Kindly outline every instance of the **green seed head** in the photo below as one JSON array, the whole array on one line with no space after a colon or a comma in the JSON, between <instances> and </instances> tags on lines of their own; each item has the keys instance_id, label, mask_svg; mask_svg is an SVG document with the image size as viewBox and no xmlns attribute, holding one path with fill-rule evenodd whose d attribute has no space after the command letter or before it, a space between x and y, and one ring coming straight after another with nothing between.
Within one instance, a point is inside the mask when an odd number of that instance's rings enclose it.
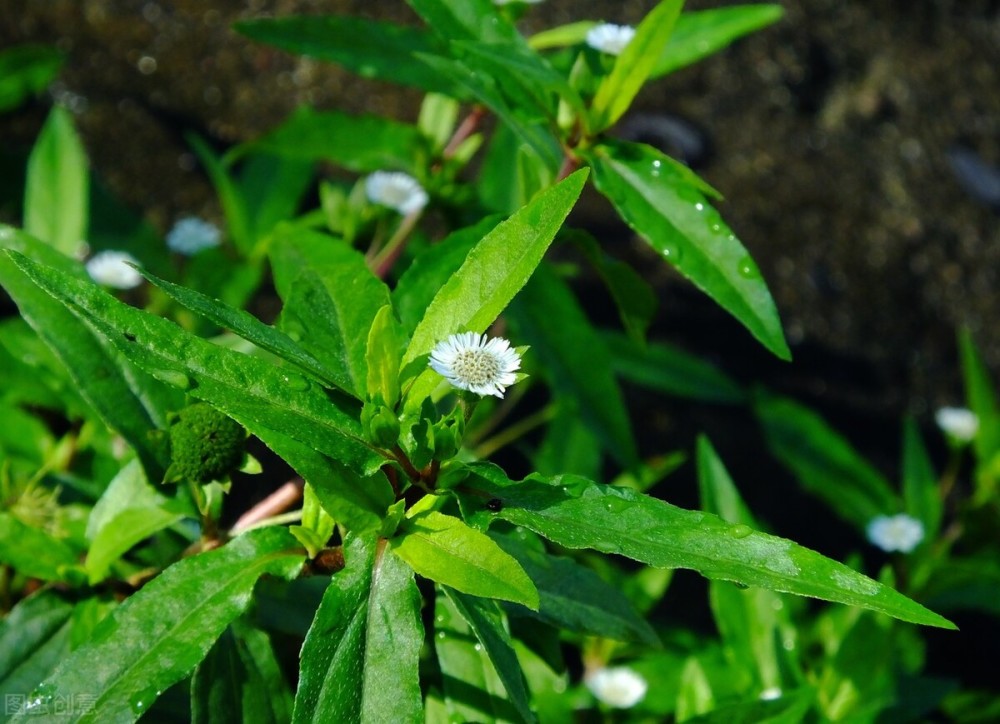
<instances>
[{"instance_id":1,"label":"green seed head","mask_svg":"<svg viewBox=\"0 0 1000 724\"><path fill-rule=\"evenodd\" d=\"M171 477L206 483L223 478L240 467L243 461L246 432L237 422L205 403L196 403L182 410L169 430L172 462Z\"/></svg>"}]
</instances>

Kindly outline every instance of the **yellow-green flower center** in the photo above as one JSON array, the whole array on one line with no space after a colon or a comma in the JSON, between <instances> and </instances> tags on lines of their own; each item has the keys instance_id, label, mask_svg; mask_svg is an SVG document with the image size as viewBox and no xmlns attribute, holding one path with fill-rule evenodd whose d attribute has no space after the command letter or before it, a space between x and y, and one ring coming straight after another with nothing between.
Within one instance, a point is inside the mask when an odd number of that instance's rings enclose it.
<instances>
[{"instance_id":1,"label":"yellow-green flower center","mask_svg":"<svg viewBox=\"0 0 1000 724\"><path fill-rule=\"evenodd\" d=\"M479 348L460 351L451 366L455 377L459 378L472 386L480 386L492 383L499 377L500 368L498 356Z\"/></svg>"}]
</instances>

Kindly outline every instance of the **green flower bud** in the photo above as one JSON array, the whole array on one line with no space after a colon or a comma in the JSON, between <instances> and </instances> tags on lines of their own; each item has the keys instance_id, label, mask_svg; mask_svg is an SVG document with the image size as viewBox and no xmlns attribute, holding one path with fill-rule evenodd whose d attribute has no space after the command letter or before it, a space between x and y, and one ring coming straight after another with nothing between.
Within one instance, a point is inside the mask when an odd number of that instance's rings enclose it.
<instances>
[{"instance_id":1,"label":"green flower bud","mask_svg":"<svg viewBox=\"0 0 1000 724\"><path fill-rule=\"evenodd\" d=\"M400 432L400 425L398 417L391 409L377 401L370 401L365 404L362 410L361 417L362 426L366 436L374 445L385 448L392 448L397 444Z\"/></svg>"},{"instance_id":2,"label":"green flower bud","mask_svg":"<svg viewBox=\"0 0 1000 724\"><path fill-rule=\"evenodd\" d=\"M181 411L169 429L172 462L169 477L203 483L221 479L241 467L245 456L244 448L247 435L243 427L238 423L206 403L195 403Z\"/></svg>"},{"instance_id":3,"label":"green flower bud","mask_svg":"<svg viewBox=\"0 0 1000 724\"><path fill-rule=\"evenodd\" d=\"M463 411L457 406L451 413L440 420L433 427L434 459L441 461L446 461L454 457L461 447L464 435L465 423Z\"/></svg>"}]
</instances>

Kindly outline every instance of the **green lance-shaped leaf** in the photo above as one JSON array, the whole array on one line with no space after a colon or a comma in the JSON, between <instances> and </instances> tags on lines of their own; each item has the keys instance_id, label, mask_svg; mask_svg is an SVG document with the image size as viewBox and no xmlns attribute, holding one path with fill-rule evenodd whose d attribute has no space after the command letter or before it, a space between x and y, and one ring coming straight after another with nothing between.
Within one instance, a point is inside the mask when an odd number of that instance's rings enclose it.
<instances>
[{"instance_id":1,"label":"green lance-shaped leaf","mask_svg":"<svg viewBox=\"0 0 1000 724\"><path fill-rule=\"evenodd\" d=\"M244 255L249 255L254 249L255 239L251 214L247 201L231 173L231 169L220 159L206 141L193 133L187 135L186 139L203 165L217 193L226 218L228 233L235 247Z\"/></svg>"},{"instance_id":2,"label":"green lance-shaped leaf","mask_svg":"<svg viewBox=\"0 0 1000 724\"><path fill-rule=\"evenodd\" d=\"M366 477L338 460L288 436L271 430L257 430L256 434L278 455L292 466L312 488L322 507L335 521L355 534L379 528L388 507L393 501L393 492L389 482L381 471L375 471Z\"/></svg>"},{"instance_id":3,"label":"green lance-shaped leaf","mask_svg":"<svg viewBox=\"0 0 1000 724\"><path fill-rule=\"evenodd\" d=\"M236 622L231 628L225 631L195 670L191 685L191 721L195 724L225 724L236 720L250 724L281 724L291 718L291 696L266 634Z\"/></svg>"},{"instance_id":4,"label":"green lance-shaped leaf","mask_svg":"<svg viewBox=\"0 0 1000 724\"><path fill-rule=\"evenodd\" d=\"M231 307L198 291L181 286L159 278L144 270L140 270L145 277L175 300L200 316L270 352L320 380L336 386L339 375L329 369L284 333L260 321L245 311Z\"/></svg>"},{"instance_id":5,"label":"green lance-shaped leaf","mask_svg":"<svg viewBox=\"0 0 1000 724\"><path fill-rule=\"evenodd\" d=\"M934 540L939 532L943 511L937 476L917 425L911 417L904 420L903 433L902 458L901 468L904 506L907 513L923 523L926 540Z\"/></svg>"},{"instance_id":6,"label":"green lance-shaped leaf","mask_svg":"<svg viewBox=\"0 0 1000 724\"><path fill-rule=\"evenodd\" d=\"M0 563L11 565L19 574L48 581L64 581L73 577L78 571L77 554L69 545L40 529L25 524L8 512L0 512Z\"/></svg>"},{"instance_id":7,"label":"green lance-shaped leaf","mask_svg":"<svg viewBox=\"0 0 1000 724\"><path fill-rule=\"evenodd\" d=\"M462 331L484 332L521 289L535 270L579 195L587 176L586 170L581 170L536 196L529 204L498 225L470 251L463 265L437 293L414 332L403 358L404 370L430 352L435 345L452 334ZM411 406L418 407L440 380L440 376L427 369L408 395Z\"/></svg>"},{"instance_id":8,"label":"green lance-shaped leaf","mask_svg":"<svg viewBox=\"0 0 1000 724\"><path fill-rule=\"evenodd\" d=\"M1000 405L989 373L977 349L971 334L968 330L961 330L958 336L959 348L968 407L976 414L979 425L973 444L977 459L981 466L989 465L994 457L1000 450Z\"/></svg>"},{"instance_id":9,"label":"green lance-shaped leaf","mask_svg":"<svg viewBox=\"0 0 1000 724\"><path fill-rule=\"evenodd\" d=\"M780 661L777 646L779 625L787 625L787 616L778 593L760 588L742 590L725 582L711 581L709 585L709 595L713 616L734 664L747 673L752 673L758 691L782 686ZM728 472L707 437L699 436L697 443L697 459L699 487L703 510L717 515L728 523L756 528L757 523L736 488Z\"/></svg>"},{"instance_id":10,"label":"green lance-shaped leaf","mask_svg":"<svg viewBox=\"0 0 1000 724\"><path fill-rule=\"evenodd\" d=\"M760 393L755 400L755 412L762 426L768 447L774 455L794 473L804 488L822 499L837 513L863 531L873 517L896 512L900 506L897 497L888 481L850 445L846 439L834 430L815 412L787 398Z\"/></svg>"},{"instance_id":11,"label":"green lance-shaped leaf","mask_svg":"<svg viewBox=\"0 0 1000 724\"><path fill-rule=\"evenodd\" d=\"M704 195L710 191L691 178L691 172L669 157L646 145L609 140L588 151L586 157L593 167L595 185L612 203L625 221L674 267L742 323L759 341L780 358L791 359L773 300L756 264L716 211L708 203Z\"/></svg>"},{"instance_id":12,"label":"green lance-shaped leaf","mask_svg":"<svg viewBox=\"0 0 1000 724\"><path fill-rule=\"evenodd\" d=\"M950 622L893 590L811 550L781 538L757 532L742 524L732 525L711 514L685 510L628 489L598 484L578 476L558 476L548 479L533 475L520 482L510 481L498 467L483 463L470 466L470 475L462 486L476 494L499 498L502 503L500 511L481 510L470 517L470 525L498 518L527 528L566 548L586 548L623 555L656 567L693 569L708 577L867 608L911 622L954 629Z\"/></svg>"},{"instance_id":13,"label":"green lance-shaped leaf","mask_svg":"<svg viewBox=\"0 0 1000 724\"><path fill-rule=\"evenodd\" d=\"M154 429L167 426L167 413L182 406L182 398L180 394L137 370L108 347L101 338L79 322L67 309L36 284L4 254L0 252L0 282L18 305L22 315L62 363L78 391L107 425L125 438L135 449L149 477L159 479L169 463L167 451L149 435ZM86 280L86 274L78 263L60 254L33 238L9 227L0 227L0 249L10 249L59 270L95 295L101 292Z\"/></svg>"},{"instance_id":14,"label":"green lance-shaped leaf","mask_svg":"<svg viewBox=\"0 0 1000 724\"><path fill-rule=\"evenodd\" d=\"M501 216L488 216L476 224L454 231L438 243L430 247L417 256L402 274L392 292L393 304L405 331L410 334L419 323L436 294L462 265L472 248L498 224Z\"/></svg>"},{"instance_id":15,"label":"green lance-shaped leaf","mask_svg":"<svg viewBox=\"0 0 1000 724\"><path fill-rule=\"evenodd\" d=\"M533 722L535 718L532 712L526 682L515 652L512 640L506 624L506 618L496 601L463 594L447 587L442 588L456 610L469 626L493 665L507 693L519 716L526 722Z\"/></svg>"},{"instance_id":16,"label":"green lance-shaped leaf","mask_svg":"<svg viewBox=\"0 0 1000 724\"><path fill-rule=\"evenodd\" d=\"M137 461L132 461L125 465L109 484L92 510L88 519L86 534L91 543L87 553L85 568L92 585L102 580L107 574L111 564L135 545L188 515L195 518L197 512L177 500L172 500L162 495L148 481Z\"/></svg>"},{"instance_id":17,"label":"green lance-shaped leaf","mask_svg":"<svg viewBox=\"0 0 1000 724\"><path fill-rule=\"evenodd\" d=\"M563 396L572 400L583 421L600 441L606 451L624 466L634 466L638 461L638 455L621 391L612 373L610 354L566 284L547 266L542 264L511 306L511 317L536 356L542 360L551 385ZM581 352L587 362L581 364Z\"/></svg>"},{"instance_id":18,"label":"green lance-shaped leaf","mask_svg":"<svg viewBox=\"0 0 1000 724\"><path fill-rule=\"evenodd\" d=\"M433 35L421 29L359 18L338 16L302 16L248 21L235 24L235 29L253 40L275 46L287 51L338 64L365 78L377 79L446 95L459 99L467 99L467 93L420 60L419 54L436 52L439 44Z\"/></svg>"},{"instance_id":19,"label":"green lance-shaped leaf","mask_svg":"<svg viewBox=\"0 0 1000 724\"><path fill-rule=\"evenodd\" d=\"M59 696L66 700L87 696L94 707L71 712L64 720L75 722L133 721L147 710L163 690L188 675L203 658L230 622L248 608L256 581L265 573L289 580L299 572L305 553L284 528L270 527L253 530L221 548L180 561L163 572L101 622L90 639L71 654L37 689L36 701L47 704ZM33 721L31 708L13 721Z\"/></svg>"},{"instance_id":20,"label":"green lance-shaped leaf","mask_svg":"<svg viewBox=\"0 0 1000 724\"><path fill-rule=\"evenodd\" d=\"M237 154L263 152L286 158L308 161L326 161L359 173L388 169L404 170L413 173L419 170L419 159L428 155L427 143L418 129L414 126L371 115L354 116L335 111L319 111L306 107L299 107L289 119L268 134L237 149Z\"/></svg>"},{"instance_id":21,"label":"green lance-shaped leaf","mask_svg":"<svg viewBox=\"0 0 1000 724\"><path fill-rule=\"evenodd\" d=\"M649 78L656 78L692 64L723 49L739 38L777 22L784 14L783 7L775 4L756 4L682 13L667 44L654 65Z\"/></svg>"},{"instance_id":22,"label":"green lance-shaped leaf","mask_svg":"<svg viewBox=\"0 0 1000 724\"><path fill-rule=\"evenodd\" d=\"M89 195L87 159L82 144L74 129L69 111L56 105L52 110L29 157L24 202L24 227L26 232L48 243L65 254L72 256L87 238Z\"/></svg>"},{"instance_id":23,"label":"green lance-shaped leaf","mask_svg":"<svg viewBox=\"0 0 1000 724\"><path fill-rule=\"evenodd\" d=\"M660 642L655 632L646 621L641 618L624 595L592 571L569 558L551 555L536 549L512 536L495 534L490 535L503 549L517 560L535 584L539 593L539 610L533 615L559 629L589 634L622 641L640 641L648 645L659 646Z\"/></svg>"},{"instance_id":24,"label":"green lance-shaped leaf","mask_svg":"<svg viewBox=\"0 0 1000 724\"><path fill-rule=\"evenodd\" d=\"M498 672L469 625L459 612L450 598L439 592L435 606L435 629L434 644L441 673L446 705L450 713L449 721L487 721L499 724L519 723L524 721L509 698Z\"/></svg>"},{"instance_id":25,"label":"green lance-shaped leaf","mask_svg":"<svg viewBox=\"0 0 1000 724\"><path fill-rule=\"evenodd\" d=\"M603 335L604 341L611 353L613 369L623 379L649 389L680 397L716 403L734 404L745 402L747 395L741 386L712 363L668 343L650 341L643 345L638 344L619 333L609 332Z\"/></svg>"},{"instance_id":26,"label":"green lance-shaped leaf","mask_svg":"<svg viewBox=\"0 0 1000 724\"><path fill-rule=\"evenodd\" d=\"M448 586L462 592L487 598L495 598L522 604L537 611L539 603L538 591L531 580L515 559L506 553L489 537L465 524L461 519L434 511L427 511L402 520L398 535L390 540L392 551L405 561L421 576Z\"/></svg>"},{"instance_id":27,"label":"green lance-shaped leaf","mask_svg":"<svg viewBox=\"0 0 1000 724\"><path fill-rule=\"evenodd\" d=\"M380 466L380 458L362 439L356 410L352 402L320 388L294 372L288 372L264 360L223 348L187 333L171 322L125 305L94 286L33 262L19 255L7 252L14 264L32 280L103 336L129 360L156 377L184 389L191 395L208 402L236 420L266 443L268 431L280 433L318 449L356 471L372 472Z\"/></svg>"},{"instance_id":28,"label":"green lance-shaped leaf","mask_svg":"<svg viewBox=\"0 0 1000 724\"><path fill-rule=\"evenodd\" d=\"M475 40L485 43L524 42L515 27L506 19L498 14L491 0L406 0L412 8L438 36L448 40Z\"/></svg>"},{"instance_id":29,"label":"green lance-shaped leaf","mask_svg":"<svg viewBox=\"0 0 1000 724\"><path fill-rule=\"evenodd\" d=\"M367 391L367 342L369 331L379 309L390 303L389 290L369 270L362 255L342 241L316 232L299 232L278 235L272 242L270 253L277 290L284 303L279 324L283 331L317 359L322 359L329 370L337 375L339 385L361 399Z\"/></svg>"},{"instance_id":30,"label":"green lance-shaped leaf","mask_svg":"<svg viewBox=\"0 0 1000 724\"><path fill-rule=\"evenodd\" d=\"M422 722L423 716L418 671L419 655L424 636L420 618L420 597L410 567L388 550L384 540L353 536L347 541L345 553L346 568L332 578L304 642L301 655L301 668L293 722Z\"/></svg>"},{"instance_id":31,"label":"green lance-shaped leaf","mask_svg":"<svg viewBox=\"0 0 1000 724\"><path fill-rule=\"evenodd\" d=\"M643 85L649 77L660 54L670 38L685 0L662 0L640 23L633 38L617 58L610 74L603 79L592 102L589 123L590 134L596 135L613 125L627 110Z\"/></svg>"},{"instance_id":32,"label":"green lance-shaped leaf","mask_svg":"<svg viewBox=\"0 0 1000 724\"><path fill-rule=\"evenodd\" d=\"M399 368L405 340L400 323L396 320L392 306L388 304L381 308L375 317L368 335L366 356L367 374L366 392L369 399L379 395L385 404L391 407L398 401L400 392L399 379Z\"/></svg>"},{"instance_id":33,"label":"green lance-shaped leaf","mask_svg":"<svg viewBox=\"0 0 1000 724\"><path fill-rule=\"evenodd\" d=\"M5 714L13 714L16 707L27 703L27 696L41 680L48 676L69 652L74 606L52 590L43 589L19 602L0 623L0 696L5 702L16 703L14 707L6 709Z\"/></svg>"}]
</instances>

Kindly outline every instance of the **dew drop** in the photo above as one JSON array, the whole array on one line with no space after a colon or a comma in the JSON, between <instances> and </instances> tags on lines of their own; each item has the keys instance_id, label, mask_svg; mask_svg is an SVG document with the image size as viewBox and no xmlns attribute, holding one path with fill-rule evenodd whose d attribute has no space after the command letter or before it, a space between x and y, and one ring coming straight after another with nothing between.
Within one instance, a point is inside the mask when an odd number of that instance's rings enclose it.
<instances>
[{"instance_id":1,"label":"dew drop","mask_svg":"<svg viewBox=\"0 0 1000 724\"><path fill-rule=\"evenodd\" d=\"M135 694L129 698L129 704L131 709L134 714L139 715L143 715L162 693L159 689L153 688L147 688Z\"/></svg>"},{"instance_id":2,"label":"dew drop","mask_svg":"<svg viewBox=\"0 0 1000 724\"><path fill-rule=\"evenodd\" d=\"M474 650L478 652L482 651L482 646L480 643L476 643L473 648L474 648Z\"/></svg>"},{"instance_id":3,"label":"dew drop","mask_svg":"<svg viewBox=\"0 0 1000 724\"><path fill-rule=\"evenodd\" d=\"M736 581L732 581L733 585L737 588L741 590L745 590L749 589L750 585L740 582Z\"/></svg>"},{"instance_id":4,"label":"dew drop","mask_svg":"<svg viewBox=\"0 0 1000 724\"><path fill-rule=\"evenodd\" d=\"M750 256L746 255L738 262L738 271L741 276L748 279L760 278L760 271L756 264Z\"/></svg>"},{"instance_id":5,"label":"dew drop","mask_svg":"<svg viewBox=\"0 0 1000 724\"><path fill-rule=\"evenodd\" d=\"M438 632L436 635L439 640L444 640L446 636L447 635L443 632Z\"/></svg>"},{"instance_id":6,"label":"dew drop","mask_svg":"<svg viewBox=\"0 0 1000 724\"><path fill-rule=\"evenodd\" d=\"M290 389L297 391L304 391L309 389L310 383L304 378L297 375L286 374L283 375L283 379Z\"/></svg>"},{"instance_id":7,"label":"dew drop","mask_svg":"<svg viewBox=\"0 0 1000 724\"><path fill-rule=\"evenodd\" d=\"M663 246L662 253L666 260L673 264L679 263L682 257L682 252L679 246L671 244L667 244Z\"/></svg>"},{"instance_id":8,"label":"dew drop","mask_svg":"<svg viewBox=\"0 0 1000 724\"><path fill-rule=\"evenodd\" d=\"M41 713L45 712L48 706L53 701L58 687L44 682L29 694L23 705L23 711L30 714L35 713Z\"/></svg>"},{"instance_id":9,"label":"dew drop","mask_svg":"<svg viewBox=\"0 0 1000 724\"><path fill-rule=\"evenodd\" d=\"M184 390L192 389L196 384L193 379L187 375L176 370L154 370L151 375L156 379Z\"/></svg>"},{"instance_id":10,"label":"dew drop","mask_svg":"<svg viewBox=\"0 0 1000 724\"><path fill-rule=\"evenodd\" d=\"M731 527L728 532L731 537L739 539L745 538L753 532L749 526L742 524L738 524Z\"/></svg>"},{"instance_id":11,"label":"dew drop","mask_svg":"<svg viewBox=\"0 0 1000 724\"><path fill-rule=\"evenodd\" d=\"M660 160L656 159L652 161L652 166L651 175L654 177L659 177L661 173L661 169L662 163Z\"/></svg>"},{"instance_id":12,"label":"dew drop","mask_svg":"<svg viewBox=\"0 0 1000 724\"><path fill-rule=\"evenodd\" d=\"M699 202L694 205L695 210L700 212L704 211L705 207L703 203Z\"/></svg>"}]
</instances>

